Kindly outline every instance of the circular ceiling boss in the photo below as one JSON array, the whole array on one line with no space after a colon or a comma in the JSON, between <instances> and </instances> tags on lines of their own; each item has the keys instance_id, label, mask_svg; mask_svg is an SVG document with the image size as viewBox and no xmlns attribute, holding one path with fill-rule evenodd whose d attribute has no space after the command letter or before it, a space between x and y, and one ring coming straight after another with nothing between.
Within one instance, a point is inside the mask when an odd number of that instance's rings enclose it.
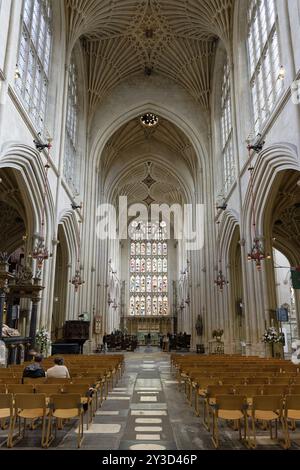
<instances>
[{"instance_id":1,"label":"circular ceiling boss","mask_svg":"<svg viewBox=\"0 0 300 470\"><path fill-rule=\"evenodd\" d=\"M152 113L146 113L141 116L140 119L141 124L146 127L153 127L157 125L158 123L158 116Z\"/></svg>"}]
</instances>

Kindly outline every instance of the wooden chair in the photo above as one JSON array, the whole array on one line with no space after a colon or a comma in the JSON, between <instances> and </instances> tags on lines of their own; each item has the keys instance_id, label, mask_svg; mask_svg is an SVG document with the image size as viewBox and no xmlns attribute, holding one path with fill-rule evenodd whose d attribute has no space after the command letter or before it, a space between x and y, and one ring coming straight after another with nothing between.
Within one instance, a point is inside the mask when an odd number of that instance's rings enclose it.
<instances>
[{"instance_id":1,"label":"wooden chair","mask_svg":"<svg viewBox=\"0 0 300 470\"><path fill-rule=\"evenodd\" d=\"M11 394L4 393L0 393L0 416L1 428L4 430L6 427L6 420L10 421L9 422L9 429L7 437L7 439L5 439L4 443L6 442L8 447L10 447L10 439L12 426L13 414L13 395Z\"/></svg>"},{"instance_id":2,"label":"wooden chair","mask_svg":"<svg viewBox=\"0 0 300 470\"><path fill-rule=\"evenodd\" d=\"M291 442L289 430L289 420L291 420L291 424L290 429L292 430L296 430L296 420L300 420L300 395L287 395L286 398L284 410L284 416L285 438L285 448L289 448L291 446Z\"/></svg>"},{"instance_id":3,"label":"wooden chair","mask_svg":"<svg viewBox=\"0 0 300 470\"><path fill-rule=\"evenodd\" d=\"M66 394L52 395L50 398L50 413L49 417L46 441L47 448L50 445L56 435L57 427L59 423L66 419L79 419L77 445L80 449L83 438L83 406L81 402L81 396L78 392L77 394ZM55 418L55 436L53 436L52 431L53 424L52 422Z\"/></svg>"},{"instance_id":4,"label":"wooden chair","mask_svg":"<svg viewBox=\"0 0 300 470\"><path fill-rule=\"evenodd\" d=\"M215 404L211 406L212 410L213 421L212 432L212 440L215 447L218 448L219 446L219 418L226 421L231 420L237 422L237 428L239 432L239 437L242 441L241 420L245 421L244 422L244 440L245 442L248 434L247 425L247 418L246 413L247 405L245 397L237 395L223 395L215 397Z\"/></svg>"},{"instance_id":5,"label":"wooden chair","mask_svg":"<svg viewBox=\"0 0 300 470\"><path fill-rule=\"evenodd\" d=\"M79 393L81 397L81 403L87 407L87 421L86 425L88 430L89 424L91 421L92 423L93 415L93 397L92 395L93 391L90 387L89 384L85 383L86 384L65 384L62 389L63 393L72 394L77 394ZM84 410L84 406L83 407Z\"/></svg>"},{"instance_id":6,"label":"wooden chair","mask_svg":"<svg viewBox=\"0 0 300 470\"><path fill-rule=\"evenodd\" d=\"M275 438L278 439L278 420L280 420L284 431L283 416L283 400L282 396L276 395L261 395L257 396L253 396L252 410L247 412L250 417L251 415L253 440L253 444L252 445L249 438L249 445L254 448L256 448L256 420L266 422L269 424L270 434L270 438L273 439L272 428L272 422L275 421Z\"/></svg>"},{"instance_id":7,"label":"wooden chair","mask_svg":"<svg viewBox=\"0 0 300 470\"><path fill-rule=\"evenodd\" d=\"M40 418L42 421L42 431L41 444L43 448L46 444L46 417L48 412L46 402L46 394L20 393L16 393L14 400L14 414L12 422L12 426L10 436L10 447L14 446L13 435L15 426L17 418L19 421L19 431L17 441L18 441L24 437L26 432L26 419L33 420ZM22 417L24 422L23 435L21 435L21 421Z\"/></svg>"},{"instance_id":8,"label":"wooden chair","mask_svg":"<svg viewBox=\"0 0 300 470\"><path fill-rule=\"evenodd\" d=\"M237 395L241 395L246 397L247 402L249 406L251 406L253 401L253 396L260 395L262 394L262 385L257 385L254 384L250 385L243 385L235 387L235 392Z\"/></svg>"},{"instance_id":9,"label":"wooden chair","mask_svg":"<svg viewBox=\"0 0 300 470\"><path fill-rule=\"evenodd\" d=\"M201 378L197 378L197 384L195 392L195 411L197 416L201 415L200 414L199 403L199 397L205 400L207 394L207 390L209 386L215 385L219 385L219 380L215 378L213 379L205 377L206 378L202 377ZM202 405L205 405L204 401Z\"/></svg>"},{"instance_id":10,"label":"wooden chair","mask_svg":"<svg viewBox=\"0 0 300 470\"><path fill-rule=\"evenodd\" d=\"M209 385L207 389L206 397L205 397L203 405L203 423L207 430L210 431L210 424L211 406L215 405L217 395L233 395L234 393L234 389L232 385Z\"/></svg>"}]
</instances>

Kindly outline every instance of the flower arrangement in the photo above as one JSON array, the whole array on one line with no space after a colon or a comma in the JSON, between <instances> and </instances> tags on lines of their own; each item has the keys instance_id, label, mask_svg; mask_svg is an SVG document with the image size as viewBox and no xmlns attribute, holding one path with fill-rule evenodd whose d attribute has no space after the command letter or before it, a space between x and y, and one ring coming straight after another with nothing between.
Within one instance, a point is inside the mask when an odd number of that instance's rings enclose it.
<instances>
[{"instance_id":1,"label":"flower arrangement","mask_svg":"<svg viewBox=\"0 0 300 470\"><path fill-rule=\"evenodd\" d=\"M215 338L220 339L222 336L224 332L224 330L222 329L216 329L212 331L212 337Z\"/></svg>"},{"instance_id":2,"label":"flower arrangement","mask_svg":"<svg viewBox=\"0 0 300 470\"><path fill-rule=\"evenodd\" d=\"M262 341L266 343L280 343L284 344L284 335L282 332L278 332L276 328L273 326L271 326L266 329L263 335Z\"/></svg>"},{"instance_id":3,"label":"flower arrangement","mask_svg":"<svg viewBox=\"0 0 300 470\"><path fill-rule=\"evenodd\" d=\"M43 353L47 355L51 342L49 333L44 326L39 330L37 330L36 334L35 343L38 348L40 353L43 354Z\"/></svg>"}]
</instances>

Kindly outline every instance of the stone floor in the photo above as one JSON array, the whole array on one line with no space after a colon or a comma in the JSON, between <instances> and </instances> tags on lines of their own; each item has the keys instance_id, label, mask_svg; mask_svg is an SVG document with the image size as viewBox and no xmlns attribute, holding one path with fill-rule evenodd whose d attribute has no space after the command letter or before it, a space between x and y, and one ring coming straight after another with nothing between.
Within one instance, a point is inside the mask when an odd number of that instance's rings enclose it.
<instances>
[{"instance_id":1,"label":"stone floor","mask_svg":"<svg viewBox=\"0 0 300 470\"><path fill-rule=\"evenodd\" d=\"M178 384L171 372L169 354L152 347L143 347L132 353L125 353L125 371L121 379L98 411L89 429L84 431L83 449L116 450L136 450L140 449L151 450L193 450L214 449L210 435L201 423L201 419L195 416L184 395L179 389ZM51 444L51 448L60 449L76 449L76 423L71 423L62 430L58 431L56 440ZM239 441L237 432L224 425L220 433L220 449L245 449L244 445ZM20 449L32 449L40 446L40 430L28 430L27 436L15 446ZM261 432L258 438L258 449L282 449L279 445L268 437L268 432ZM295 436L299 444L292 445L296 449L300 449L300 432ZM5 431L0 431L0 446L3 441ZM5 445L1 445L1 449L6 449Z\"/></svg>"}]
</instances>

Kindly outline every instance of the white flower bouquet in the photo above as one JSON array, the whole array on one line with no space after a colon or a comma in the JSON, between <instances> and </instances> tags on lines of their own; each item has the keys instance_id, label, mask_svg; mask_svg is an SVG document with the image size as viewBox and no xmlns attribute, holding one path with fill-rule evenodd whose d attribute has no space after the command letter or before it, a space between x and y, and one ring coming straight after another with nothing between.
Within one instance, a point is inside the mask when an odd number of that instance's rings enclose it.
<instances>
[{"instance_id":1,"label":"white flower bouquet","mask_svg":"<svg viewBox=\"0 0 300 470\"><path fill-rule=\"evenodd\" d=\"M39 330L37 330L36 334L35 343L41 354L46 354L47 356L51 343L50 335L49 333L44 326Z\"/></svg>"},{"instance_id":2,"label":"white flower bouquet","mask_svg":"<svg viewBox=\"0 0 300 470\"><path fill-rule=\"evenodd\" d=\"M270 326L272 327L267 328L264 333L263 336L262 341L266 343L284 343L284 334L280 332L278 332L276 328L274 326Z\"/></svg>"}]
</instances>

